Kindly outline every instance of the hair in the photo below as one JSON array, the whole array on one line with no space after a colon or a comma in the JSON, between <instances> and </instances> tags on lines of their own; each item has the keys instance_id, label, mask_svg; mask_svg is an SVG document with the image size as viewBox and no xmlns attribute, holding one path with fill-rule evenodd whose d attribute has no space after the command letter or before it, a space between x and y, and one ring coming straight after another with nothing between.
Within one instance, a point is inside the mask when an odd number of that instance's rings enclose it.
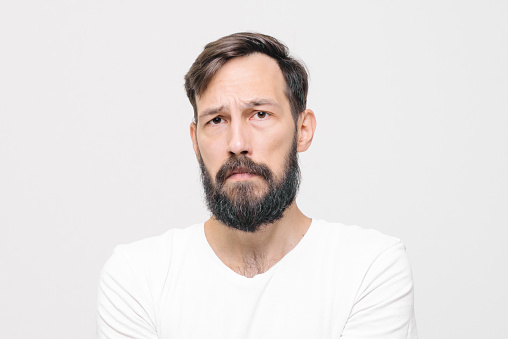
<instances>
[{"instance_id":1,"label":"hair","mask_svg":"<svg viewBox=\"0 0 508 339\"><path fill-rule=\"evenodd\" d=\"M308 73L303 63L290 56L288 47L273 37L258 33L243 32L229 35L207 44L202 52L197 58L185 76L185 89L190 102L194 110L194 121L197 122L197 111L196 98L204 93L212 78L222 67L228 61L237 57L247 56L256 53L262 53L274 59L278 64L284 77L286 84L285 94L288 99L293 118L296 122L300 113L306 109L306 105L308 88Z\"/></svg>"}]
</instances>

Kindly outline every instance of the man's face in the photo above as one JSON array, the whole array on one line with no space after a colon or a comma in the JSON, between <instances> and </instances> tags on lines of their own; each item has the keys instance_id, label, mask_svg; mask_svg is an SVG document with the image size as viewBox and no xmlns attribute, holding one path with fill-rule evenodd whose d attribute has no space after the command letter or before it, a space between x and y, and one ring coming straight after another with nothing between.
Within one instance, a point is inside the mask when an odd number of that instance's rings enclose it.
<instances>
[{"instance_id":1,"label":"man's face","mask_svg":"<svg viewBox=\"0 0 508 339\"><path fill-rule=\"evenodd\" d=\"M249 231L255 231L261 224L275 221L282 216L283 211L293 201L298 185L299 176L296 151L296 139L295 123L291 114L289 102L285 94L286 85L282 74L275 60L263 54L254 54L249 56L236 58L228 61L212 79L206 90L197 100L197 125L191 125L191 134L195 151L200 161L208 204L215 217L229 226ZM234 214L242 214L238 219L222 220L218 214L232 208ZM254 218L258 221L251 225L232 225L236 223L243 224ZM261 219L259 217L263 210L272 215ZM250 208L249 214L243 212Z\"/></svg>"}]
</instances>

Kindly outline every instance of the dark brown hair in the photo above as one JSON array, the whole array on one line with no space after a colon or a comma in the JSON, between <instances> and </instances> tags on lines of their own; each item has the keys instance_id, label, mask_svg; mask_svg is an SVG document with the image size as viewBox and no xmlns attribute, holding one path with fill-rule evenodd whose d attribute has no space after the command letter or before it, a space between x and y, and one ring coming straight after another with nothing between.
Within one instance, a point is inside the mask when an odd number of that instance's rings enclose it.
<instances>
[{"instance_id":1,"label":"dark brown hair","mask_svg":"<svg viewBox=\"0 0 508 339\"><path fill-rule=\"evenodd\" d=\"M197 114L196 97L200 96L206 89L212 78L221 68L226 62L233 58L250 55L254 53L262 53L267 55L276 60L283 74L286 84L286 95L289 101L292 115L295 121L296 121L300 113L306 109L306 103L308 88L308 75L305 66L299 61L289 55L289 49L282 43L276 39L270 36L257 33L244 32L229 35L207 44L202 52L195 61L185 76L185 90L194 110L194 121L197 122Z\"/></svg>"}]
</instances>

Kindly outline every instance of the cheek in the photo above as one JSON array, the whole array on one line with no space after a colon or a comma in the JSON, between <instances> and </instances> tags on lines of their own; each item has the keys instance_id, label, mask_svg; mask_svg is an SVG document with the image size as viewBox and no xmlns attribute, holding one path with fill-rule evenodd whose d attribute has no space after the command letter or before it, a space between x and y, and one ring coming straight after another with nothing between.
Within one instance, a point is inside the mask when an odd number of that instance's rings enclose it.
<instances>
[{"instance_id":1,"label":"cheek","mask_svg":"<svg viewBox=\"0 0 508 339\"><path fill-rule=\"evenodd\" d=\"M202 161L205 165L211 175L215 175L218 170L222 164L221 162L220 147L209 142L202 140L198 140L199 147L199 155Z\"/></svg>"},{"instance_id":2,"label":"cheek","mask_svg":"<svg viewBox=\"0 0 508 339\"><path fill-rule=\"evenodd\" d=\"M294 136L294 132L287 132L285 133L280 133L269 138L265 141L266 149L265 151L269 158L270 166L278 178L283 173L285 169L286 159L290 152L293 145Z\"/></svg>"}]
</instances>

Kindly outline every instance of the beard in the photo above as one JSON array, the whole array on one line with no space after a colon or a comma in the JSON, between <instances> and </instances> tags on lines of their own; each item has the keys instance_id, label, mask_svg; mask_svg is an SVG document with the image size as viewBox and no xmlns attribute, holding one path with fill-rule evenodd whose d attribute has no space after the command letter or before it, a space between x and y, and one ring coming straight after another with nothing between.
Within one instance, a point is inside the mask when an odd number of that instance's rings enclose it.
<instances>
[{"instance_id":1,"label":"beard","mask_svg":"<svg viewBox=\"0 0 508 339\"><path fill-rule=\"evenodd\" d=\"M291 205L295 198L300 184L300 171L298 162L296 137L285 161L284 173L280 181L276 181L273 173L266 165L256 163L244 155L233 155L224 163L216 174L214 183L200 155L199 162L207 207L216 219L229 227L246 232L256 232L263 225L270 224L282 218L285 210ZM257 175L265 182L267 189L259 195L256 191L258 185L249 181L242 181L227 185L225 183L228 176L238 169L242 171Z\"/></svg>"}]
</instances>

